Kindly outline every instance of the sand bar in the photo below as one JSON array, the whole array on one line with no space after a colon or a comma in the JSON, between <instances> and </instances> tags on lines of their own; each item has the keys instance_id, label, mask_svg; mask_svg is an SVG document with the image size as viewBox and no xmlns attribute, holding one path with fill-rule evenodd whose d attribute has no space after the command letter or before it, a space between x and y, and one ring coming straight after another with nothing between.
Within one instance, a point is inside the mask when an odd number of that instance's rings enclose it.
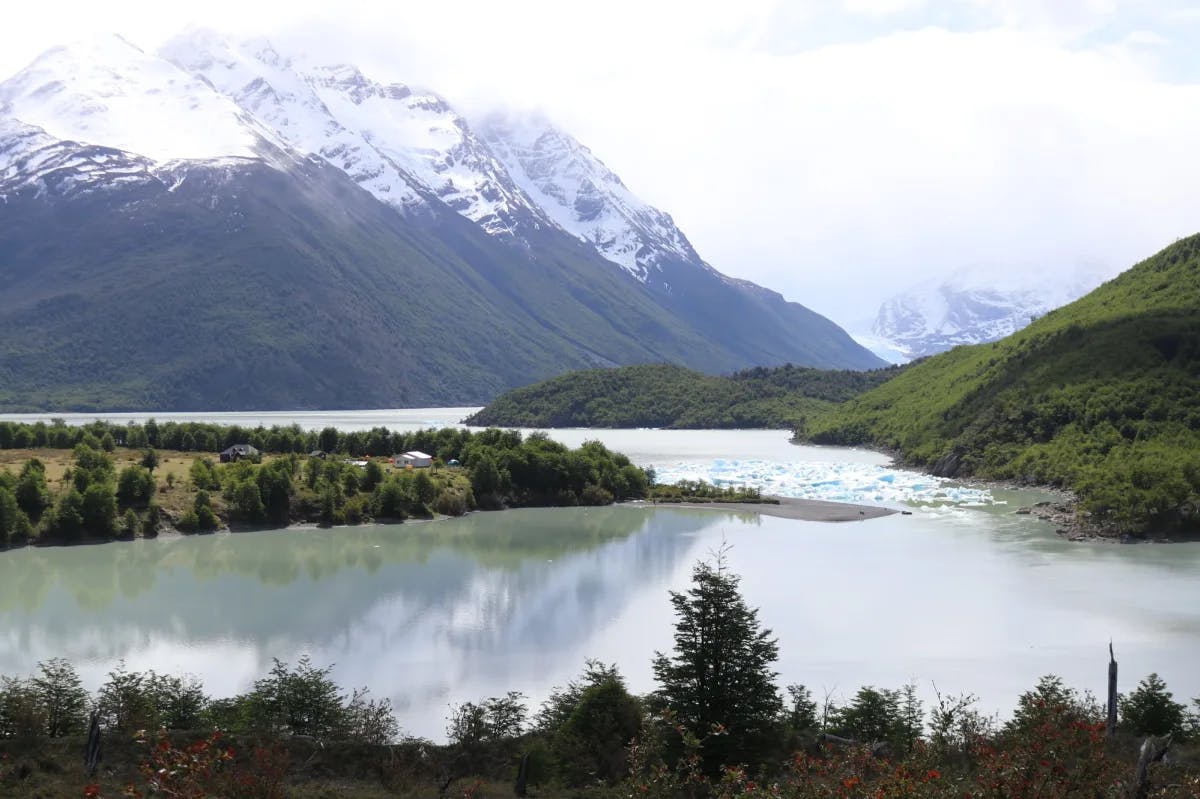
<instances>
[{"instance_id":1,"label":"sand bar","mask_svg":"<svg viewBox=\"0 0 1200 799\"><path fill-rule=\"evenodd\" d=\"M685 502L676 503L666 502L658 503L653 507L698 509L733 512L747 512L770 516L807 521L832 522L860 521L894 514L899 512L890 508L829 501L779 497L779 504L760 503L706 502L693 503ZM648 507L653 505L648 502L641 502Z\"/></svg>"}]
</instances>

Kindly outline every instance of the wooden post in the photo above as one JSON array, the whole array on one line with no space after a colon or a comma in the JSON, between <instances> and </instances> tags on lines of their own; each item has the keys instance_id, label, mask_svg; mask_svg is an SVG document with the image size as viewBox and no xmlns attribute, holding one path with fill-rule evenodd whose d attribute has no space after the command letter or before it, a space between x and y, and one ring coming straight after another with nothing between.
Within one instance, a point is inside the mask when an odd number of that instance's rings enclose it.
<instances>
[{"instance_id":1,"label":"wooden post","mask_svg":"<svg viewBox=\"0 0 1200 799\"><path fill-rule=\"evenodd\" d=\"M1107 715L1106 724L1106 738L1111 740L1115 735L1117 720L1117 696L1118 666L1113 651L1112 641L1110 639L1110 662L1108 668Z\"/></svg>"}]
</instances>

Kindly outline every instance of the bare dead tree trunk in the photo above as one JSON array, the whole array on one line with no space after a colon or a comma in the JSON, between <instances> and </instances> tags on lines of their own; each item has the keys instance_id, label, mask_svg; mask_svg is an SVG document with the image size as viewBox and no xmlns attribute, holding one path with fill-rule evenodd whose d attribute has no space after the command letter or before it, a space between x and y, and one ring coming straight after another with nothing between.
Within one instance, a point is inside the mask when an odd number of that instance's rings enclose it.
<instances>
[{"instance_id":1,"label":"bare dead tree trunk","mask_svg":"<svg viewBox=\"0 0 1200 799\"><path fill-rule=\"evenodd\" d=\"M517 797L527 797L527 792L528 768L529 764L529 754L526 753L521 756L514 792Z\"/></svg>"},{"instance_id":2,"label":"bare dead tree trunk","mask_svg":"<svg viewBox=\"0 0 1200 799\"><path fill-rule=\"evenodd\" d=\"M1108 669L1107 713L1106 728L1106 737L1111 740L1115 734L1117 722L1117 698L1118 666L1113 651L1113 646L1110 639L1110 661Z\"/></svg>"},{"instance_id":3,"label":"bare dead tree trunk","mask_svg":"<svg viewBox=\"0 0 1200 799\"><path fill-rule=\"evenodd\" d=\"M1164 738L1148 737L1142 744L1135 772L1134 780L1130 795L1134 799L1146 799L1150 787L1149 774L1148 770L1151 763L1161 761L1172 744L1172 735L1168 735Z\"/></svg>"},{"instance_id":4,"label":"bare dead tree trunk","mask_svg":"<svg viewBox=\"0 0 1200 799\"><path fill-rule=\"evenodd\" d=\"M94 776L101 757L101 736L97 713L93 711L91 715L84 757L86 773L88 777Z\"/></svg>"}]
</instances>

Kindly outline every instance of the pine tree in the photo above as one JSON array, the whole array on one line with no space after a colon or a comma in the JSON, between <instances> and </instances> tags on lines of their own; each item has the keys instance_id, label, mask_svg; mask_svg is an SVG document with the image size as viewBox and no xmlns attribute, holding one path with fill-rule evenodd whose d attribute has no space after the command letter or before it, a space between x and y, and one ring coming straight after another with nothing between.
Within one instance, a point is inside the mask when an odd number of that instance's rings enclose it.
<instances>
[{"instance_id":1,"label":"pine tree","mask_svg":"<svg viewBox=\"0 0 1200 799\"><path fill-rule=\"evenodd\" d=\"M1165 683L1156 673L1152 673L1142 680L1135 691L1119 700L1123 726L1136 735L1154 735L1181 734L1186 730L1186 706L1175 701Z\"/></svg>"},{"instance_id":2,"label":"pine tree","mask_svg":"<svg viewBox=\"0 0 1200 799\"><path fill-rule=\"evenodd\" d=\"M691 733L703 741L705 768L711 773L724 765L757 764L768 752L783 706L773 679L778 675L770 668L778 657L777 640L759 624L757 609L749 608L739 592L740 578L728 571L724 548L715 555L714 563L700 562L693 568L692 585L685 593L670 592L676 615L675 650L671 657L657 652L652 667L660 686L657 695Z\"/></svg>"}]
</instances>

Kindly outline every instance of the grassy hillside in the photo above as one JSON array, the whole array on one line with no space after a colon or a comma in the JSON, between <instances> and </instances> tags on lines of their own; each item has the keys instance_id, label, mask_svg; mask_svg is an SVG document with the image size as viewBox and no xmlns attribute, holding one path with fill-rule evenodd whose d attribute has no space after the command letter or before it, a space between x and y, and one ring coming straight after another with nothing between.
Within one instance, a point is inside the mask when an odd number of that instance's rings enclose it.
<instances>
[{"instance_id":1,"label":"grassy hillside","mask_svg":"<svg viewBox=\"0 0 1200 799\"><path fill-rule=\"evenodd\" d=\"M818 443L874 445L898 451L906 461L948 476L965 475L1060 485L1076 490L1086 510L1099 520L1123 529L1171 531L1200 525L1200 268L1200 235L1177 242L1074 303L1045 315L1023 330L999 342L959 348L916 365L892 381L816 419L806 436Z\"/></svg>"},{"instance_id":2,"label":"grassy hillside","mask_svg":"<svg viewBox=\"0 0 1200 799\"><path fill-rule=\"evenodd\" d=\"M899 373L899 367L868 372L823 370L792 366L750 369L727 377L718 377L667 364L650 364L618 368L577 371L505 393L467 421L479 426L561 427L766 428L792 427L807 417L827 409L881 383Z\"/></svg>"}]
</instances>

